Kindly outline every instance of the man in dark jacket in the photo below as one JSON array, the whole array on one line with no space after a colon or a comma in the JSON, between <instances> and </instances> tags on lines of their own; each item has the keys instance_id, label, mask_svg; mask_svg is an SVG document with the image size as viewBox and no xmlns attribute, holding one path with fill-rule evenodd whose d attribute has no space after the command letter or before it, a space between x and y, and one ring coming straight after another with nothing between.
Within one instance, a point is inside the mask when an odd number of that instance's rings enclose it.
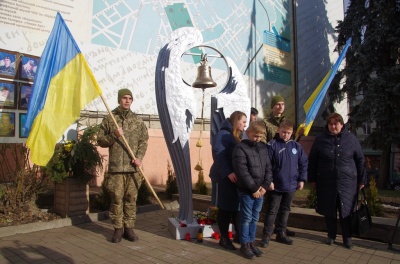
<instances>
[{"instance_id":1,"label":"man in dark jacket","mask_svg":"<svg viewBox=\"0 0 400 264\"><path fill-rule=\"evenodd\" d=\"M317 136L311 149L309 157L308 180L316 186L317 203L316 212L325 216L328 235L326 242L329 245L333 244L336 238L336 232L337 212L339 209L339 218L341 226L343 242L345 247L350 249L353 247L351 239L351 216L357 197L358 189L363 188L365 183L364 162L364 155L360 144L356 136L349 132L344 124L342 116L336 113L334 113L328 117L326 126L323 133Z\"/></svg>"},{"instance_id":2,"label":"man in dark jacket","mask_svg":"<svg viewBox=\"0 0 400 264\"><path fill-rule=\"evenodd\" d=\"M111 242L120 243L123 233L125 238L131 241L136 241L138 238L132 229L136 219L136 199L142 180L138 167L142 166L142 160L147 149L148 134L147 129L142 119L130 110L132 102L132 92L128 89L122 89L118 91L118 98L119 106L111 112L118 124L118 128L114 123L111 115L104 118L101 124L97 140L100 147L109 148L109 159L107 180L106 185L111 197L110 214L111 221L115 229ZM131 158L122 138L123 134L136 159Z\"/></svg>"}]
</instances>

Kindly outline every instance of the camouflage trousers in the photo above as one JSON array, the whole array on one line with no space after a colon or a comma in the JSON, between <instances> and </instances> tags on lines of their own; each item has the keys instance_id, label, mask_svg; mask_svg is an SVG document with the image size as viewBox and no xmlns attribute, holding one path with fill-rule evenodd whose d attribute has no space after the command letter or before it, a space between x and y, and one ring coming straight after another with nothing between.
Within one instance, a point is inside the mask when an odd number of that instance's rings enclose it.
<instances>
[{"instance_id":1,"label":"camouflage trousers","mask_svg":"<svg viewBox=\"0 0 400 264\"><path fill-rule=\"evenodd\" d=\"M106 187L110 194L111 202L109 212L112 224L113 224L114 228L120 228L124 227L129 228L133 228L135 223L136 217L136 203L137 199L138 191L142 182L142 176L138 173L117 173L113 174L109 174L107 180Z\"/></svg>"}]
</instances>

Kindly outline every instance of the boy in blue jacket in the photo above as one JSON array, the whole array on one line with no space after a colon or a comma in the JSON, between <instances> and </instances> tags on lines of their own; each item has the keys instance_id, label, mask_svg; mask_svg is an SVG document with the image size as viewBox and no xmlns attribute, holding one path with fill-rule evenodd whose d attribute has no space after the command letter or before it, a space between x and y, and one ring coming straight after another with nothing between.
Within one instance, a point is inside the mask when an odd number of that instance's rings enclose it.
<instances>
[{"instance_id":1,"label":"boy in blue jacket","mask_svg":"<svg viewBox=\"0 0 400 264\"><path fill-rule=\"evenodd\" d=\"M269 243L271 235L274 229L273 227L276 217L278 217L277 226L276 225L277 232L276 241L282 243L289 245L293 245L293 241L288 237L285 232L290 211L291 204L296 190L302 190L307 179L307 175L308 159L303 149L300 144L292 140L293 128L293 124L289 121L285 120L279 125L278 132L273 139L267 145L268 151L272 166L274 190L269 192L267 196L267 210L264 222L263 235L260 244L261 247L266 247Z\"/></svg>"},{"instance_id":2,"label":"boy in blue jacket","mask_svg":"<svg viewBox=\"0 0 400 264\"><path fill-rule=\"evenodd\" d=\"M262 121L252 121L246 132L246 137L234 148L232 157L233 159L233 168L237 178L237 186L240 202L240 212L241 216L240 223L240 238L241 246L240 250L244 257L250 259L261 256L264 253L256 247L255 242L256 228L263 202L263 196L267 190L273 190L271 164L268 155L268 151L266 145L260 141L265 133L265 127Z\"/></svg>"}]
</instances>

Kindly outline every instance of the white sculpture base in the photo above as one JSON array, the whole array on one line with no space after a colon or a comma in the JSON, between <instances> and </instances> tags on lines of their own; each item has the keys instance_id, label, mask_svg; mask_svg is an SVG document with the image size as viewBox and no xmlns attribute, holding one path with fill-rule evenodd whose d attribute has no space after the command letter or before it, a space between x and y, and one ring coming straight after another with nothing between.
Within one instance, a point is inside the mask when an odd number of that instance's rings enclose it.
<instances>
[{"instance_id":1,"label":"white sculpture base","mask_svg":"<svg viewBox=\"0 0 400 264\"><path fill-rule=\"evenodd\" d=\"M185 227L180 226L180 225L177 219L173 218L168 218L168 228L171 233L175 238L177 240L182 239L186 239L186 234L190 234L190 238L193 239L197 239L197 235L200 227L203 231L203 236L204 238L211 237L215 233L220 233L217 223L209 225L200 225L196 223L194 224L189 224ZM232 228L232 224L230 224L229 230L231 231L233 227Z\"/></svg>"}]
</instances>

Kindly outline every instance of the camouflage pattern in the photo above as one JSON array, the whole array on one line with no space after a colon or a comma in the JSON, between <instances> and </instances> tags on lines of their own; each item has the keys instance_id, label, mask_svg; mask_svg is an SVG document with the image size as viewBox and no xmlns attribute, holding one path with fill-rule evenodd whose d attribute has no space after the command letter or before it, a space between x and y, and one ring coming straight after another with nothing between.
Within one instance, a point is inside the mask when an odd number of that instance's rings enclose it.
<instances>
[{"instance_id":1,"label":"camouflage pattern","mask_svg":"<svg viewBox=\"0 0 400 264\"><path fill-rule=\"evenodd\" d=\"M124 145L122 138L116 138L114 132L117 128L110 115L103 119L97 139L98 145L105 148L109 148L109 160L108 171L112 173L123 172L137 172L136 167L132 164L132 160L127 149ZM112 111L112 112L119 126L123 128L124 136L128 143L136 158L143 160L143 158L147 149L148 139L149 138L147 129L142 119L131 111L123 111L118 107Z\"/></svg>"},{"instance_id":2,"label":"camouflage pattern","mask_svg":"<svg viewBox=\"0 0 400 264\"><path fill-rule=\"evenodd\" d=\"M137 199L138 191L141 185L143 179L139 173L117 173L115 174L111 173L107 175L107 180L105 186L108 191L110 195L111 201L109 212L110 218L114 228L133 228L136 220L136 203Z\"/></svg>"},{"instance_id":3,"label":"camouflage pattern","mask_svg":"<svg viewBox=\"0 0 400 264\"><path fill-rule=\"evenodd\" d=\"M283 115L279 117L274 116L272 110L269 115L264 118L263 121L266 127L266 132L265 137L264 137L260 140L264 143L266 143L273 139L276 133L281 122L286 119L285 118L284 115Z\"/></svg>"},{"instance_id":4,"label":"camouflage pattern","mask_svg":"<svg viewBox=\"0 0 400 264\"><path fill-rule=\"evenodd\" d=\"M117 128L110 115L103 119L97 137L97 141L100 147L109 148L108 175L105 185L109 192L111 200L110 211L110 217L114 228L120 228L124 227L133 228L136 218L136 201L139 188L143 179L137 168L132 163L132 158L122 139L115 136L114 132ZM142 119L130 110L123 111L118 107L112 111L119 127L123 128L124 135L133 153L137 159L143 160L147 147L149 137L147 129Z\"/></svg>"}]
</instances>

